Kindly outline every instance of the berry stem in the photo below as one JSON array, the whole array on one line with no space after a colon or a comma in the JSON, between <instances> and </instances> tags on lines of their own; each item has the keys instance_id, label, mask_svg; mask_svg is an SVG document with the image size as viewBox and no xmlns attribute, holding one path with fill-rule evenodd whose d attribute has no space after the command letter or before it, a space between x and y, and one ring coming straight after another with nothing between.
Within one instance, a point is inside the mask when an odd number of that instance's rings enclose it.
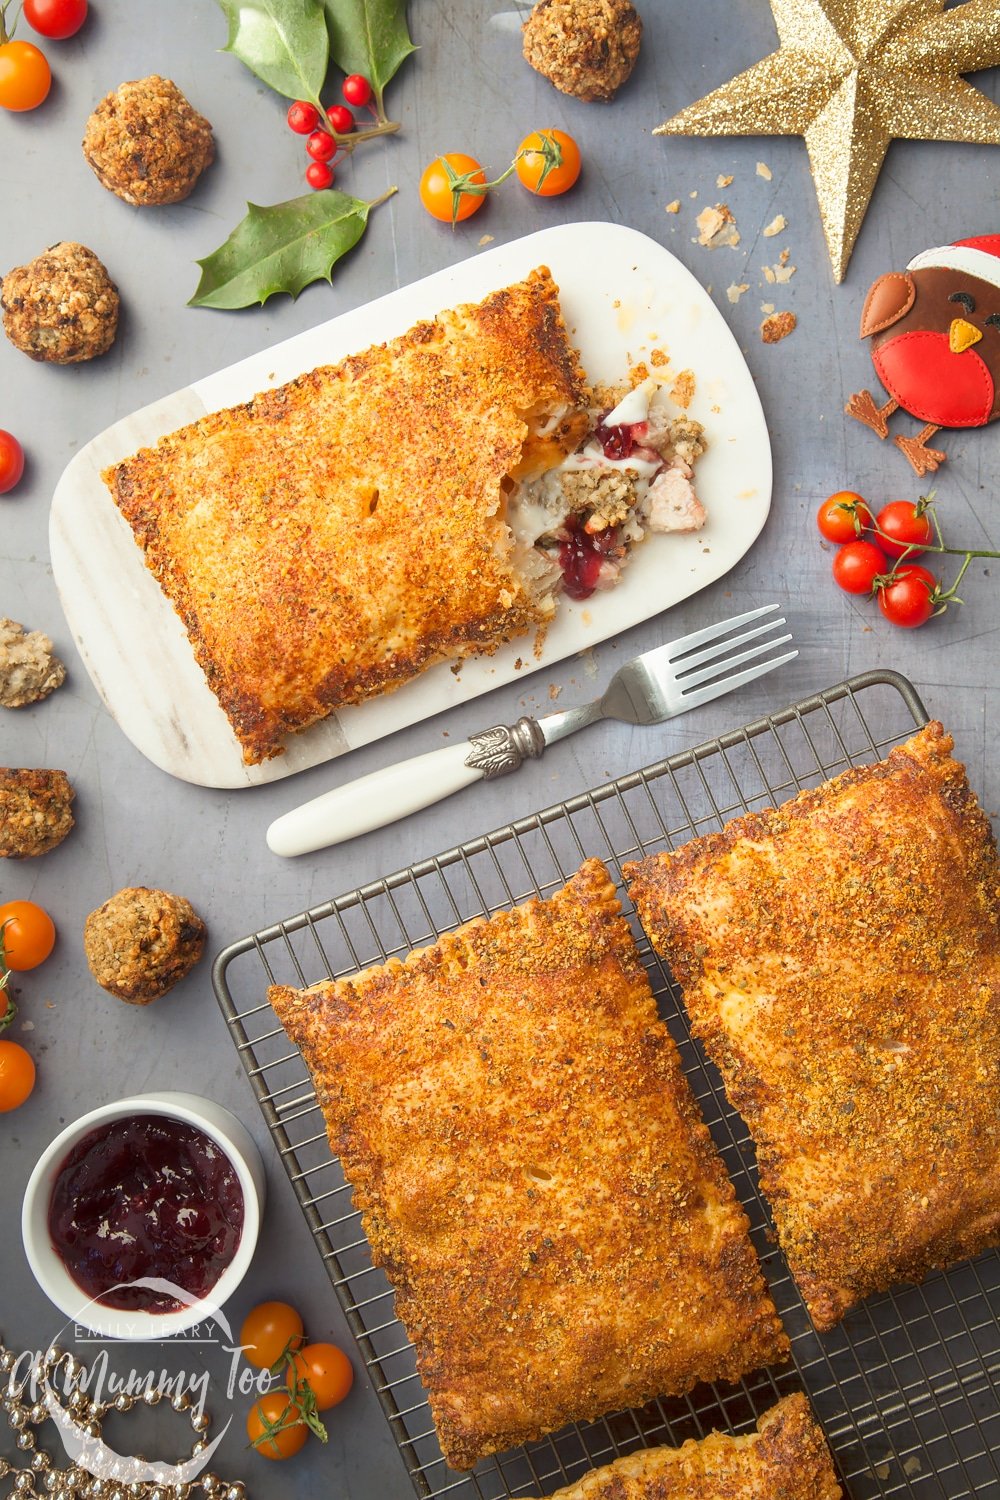
<instances>
[{"instance_id":1,"label":"berry stem","mask_svg":"<svg viewBox=\"0 0 1000 1500\"><path fill-rule=\"evenodd\" d=\"M3 0L0 4L0 45L4 45L12 39L16 30L17 18L16 14L8 29L7 14L14 0Z\"/></svg>"},{"instance_id":2,"label":"berry stem","mask_svg":"<svg viewBox=\"0 0 1000 1500\"><path fill-rule=\"evenodd\" d=\"M381 116L378 124L363 130L356 130L346 134L335 130L326 109L317 97L312 97L310 101L318 108L321 126L330 133L337 142L339 150L348 156L360 144L365 141L398 132L401 127L399 121L391 121Z\"/></svg>"}]
</instances>

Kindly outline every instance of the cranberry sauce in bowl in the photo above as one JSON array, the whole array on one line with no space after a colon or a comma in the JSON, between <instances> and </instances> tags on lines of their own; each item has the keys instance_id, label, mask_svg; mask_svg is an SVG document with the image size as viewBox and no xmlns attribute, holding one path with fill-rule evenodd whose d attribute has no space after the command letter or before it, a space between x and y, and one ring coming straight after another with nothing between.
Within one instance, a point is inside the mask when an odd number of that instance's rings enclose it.
<instances>
[{"instance_id":1,"label":"cranberry sauce in bowl","mask_svg":"<svg viewBox=\"0 0 1000 1500\"><path fill-rule=\"evenodd\" d=\"M125 1115L98 1126L77 1142L58 1170L49 1202L48 1227L53 1249L76 1284L91 1297L107 1307L159 1313L173 1313L182 1305L172 1296L146 1288L120 1285L144 1278L162 1278L196 1298L207 1296L232 1261L240 1244L244 1222L244 1197L234 1166L219 1144L192 1124L160 1114Z\"/></svg>"}]
</instances>

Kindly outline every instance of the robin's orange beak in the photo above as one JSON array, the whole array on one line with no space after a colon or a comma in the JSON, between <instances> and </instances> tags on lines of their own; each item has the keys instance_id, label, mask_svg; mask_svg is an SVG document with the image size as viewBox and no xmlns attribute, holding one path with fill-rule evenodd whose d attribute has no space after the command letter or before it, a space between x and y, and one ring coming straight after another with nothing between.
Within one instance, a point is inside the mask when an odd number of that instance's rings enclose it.
<instances>
[{"instance_id":1,"label":"robin's orange beak","mask_svg":"<svg viewBox=\"0 0 1000 1500\"><path fill-rule=\"evenodd\" d=\"M963 318L955 318L950 325L949 334L949 348L954 353L961 353L978 343L983 337L982 331Z\"/></svg>"}]
</instances>

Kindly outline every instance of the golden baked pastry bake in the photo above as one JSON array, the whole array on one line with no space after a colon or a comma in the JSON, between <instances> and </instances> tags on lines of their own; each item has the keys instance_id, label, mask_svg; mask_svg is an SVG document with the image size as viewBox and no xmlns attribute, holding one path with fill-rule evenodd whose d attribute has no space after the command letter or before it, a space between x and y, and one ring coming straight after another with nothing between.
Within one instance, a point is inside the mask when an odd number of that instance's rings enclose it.
<instances>
[{"instance_id":1,"label":"golden baked pastry bake","mask_svg":"<svg viewBox=\"0 0 1000 1500\"><path fill-rule=\"evenodd\" d=\"M397 1312L412 1339L445 1456L455 1469L565 1425L717 1378L735 1380L746 1370L787 1357L788 1345L748 1238L746 1221L684 1079L677 1049L657 1014L647 977L604 865L590 859L556 895L471 923L402 961L302 991L274 987L270 1002L310 1067L334 1152L341 1157L374 1254L395 1285Z\"/></svg>"},{"instance_id":2,"label":"golden baked pastry bake","mask_svg":"<svg viewBox=\"0 0 1000 1500\"><path fill-rule=\"evenodd\" d=\"M554 609L553 578L532 549L519 548L501 513L505 477L559 462L587 428L585 380L563 324L555 285L546 267L525 280L413 328L396 340L303 375L236 408L211 414L106 471L104 477L163 591L185 623L196 657L251 763L282 753L282 739L343 706L395 688L438 660L486 652L548 620Z\"/></svg>"},{"instance_id":3,"label":"golden baked pastry bake","mask_svg":"<svg viewBox=\"0 0 1000 1500\"><path fill-rule=\"evenodd\" d=\"M756 1431L735 1436L714 1431L701 1441L690 1439L679 1448L657 1447L637 1451L584 1475L581 1480L555 1492L549 1500L841 1500L842 1495L823 1433L801 1393L785 1397L759 1419Z\"/></svg>"},{"instance_id":4,"label":"golden baked pastry bake","mask_svg":"<svg viewBox=\"0 0 1000 1500\"><path fill-rule=\"evenodd\" d=\"M1000 868L990 826L951 753L954 742L935 721L878 764L854 768L778 808L740 818L721 831L628 868L629 887L646 931L680 983L691 1020L756 1142L761 1188L771 1203L781 1245L817 1329L828 1330L860 1299L977 1253L1000 1240L1000 1117L995 1090L1000 1068Z\"/></svg>"}]
</instances>

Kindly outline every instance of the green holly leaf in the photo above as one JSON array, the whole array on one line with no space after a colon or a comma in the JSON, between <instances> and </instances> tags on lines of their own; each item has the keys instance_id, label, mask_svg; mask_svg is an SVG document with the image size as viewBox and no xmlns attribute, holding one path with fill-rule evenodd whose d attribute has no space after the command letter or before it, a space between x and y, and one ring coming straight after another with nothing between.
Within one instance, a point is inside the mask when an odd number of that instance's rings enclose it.
<instances>
[{"instance_id":1,"label":"green holly leaf","mask_svg":"<svg viewBox=\"0 0 1000 1500\"><path fill-rule=\"evenodd\" d=\"M229 36L225 50L233 54L272 89L290 99L306 99L316 103L325 82L329 58L329 40L322 0L217 0L229 22Z\"/></svg>"},{"instance_id":2,"label":"green holly leaf","mask_svg":"<svg viewBox=\"0 0 1000 1500\"><path fill-rule=\"evenodd\" d=\"M331 57L345 74L361 74L372 84L381 111L383 89L407 57L416 50L407 30L405 0L324 0L329 37Z\"/></svg>"},{"instance_id":3,"label":"green holly leaf","mask_svg":"<svg viewBox=\"0 0 1000 1500\"><path fill-rule=\"evenodd\" d=\"M248 213L221 247L199 262L203 274L189 305L229 310L264 302L272 295L285 291L295 298L305 286L320 279L331 280L333 266L362 237L371 207L375 205L329 188L270 206L247 205Z\"/></svg>"}]
</instances>

